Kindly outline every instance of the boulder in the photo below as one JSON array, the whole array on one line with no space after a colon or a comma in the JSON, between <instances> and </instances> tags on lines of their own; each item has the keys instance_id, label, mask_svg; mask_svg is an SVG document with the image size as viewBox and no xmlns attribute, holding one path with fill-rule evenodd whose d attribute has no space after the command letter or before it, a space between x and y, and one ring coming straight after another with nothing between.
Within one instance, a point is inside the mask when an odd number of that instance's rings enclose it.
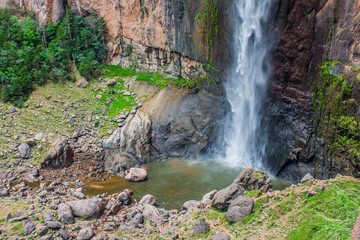
<instances>
[{"instance_id":1,"label":"boulder","mask_svg":"<svg viewBox=\"0 0 360 240\"><path fill-rule=\"evenodd\" d=\"M80 231L77 236L77 240L88 240L90 239L95 235L93 230L89 227L88 227L86 228L85 228L81 230Z\"/></svg>"},{"instance_id":2,"label":"boulder","mask_svg":"<svg viewBox=\"0 0 360 240\"><path fill-rule=\"evenodd\" d=\"M301 183L303 183L307 181L312 180L314 179L312 175L309 173L308 173L301 179Z\"/></svg>"},{"instance_id":3,"label":"boulder","mask_svg":"<svg viewBox=\"0 0 360 240\"><path fill-rule=\"evenodd\" d=\"M110 80L105 84L108 86L114 86L118 84L119 83L115 80L112 79Z\"/></svg>"},{"instance_id":4,"label":"boulder","mask_svg":"<svg viewBox=\"0 0 360 240\"><path fill-rule=\"evenodd\" d=\"M152 195L145 195L139 202L139 204L143 204L141 205L147 204L155 206L159 206L159 203L156 198Z\"/></svg>"},{"instance_id":5,"label":"boulder","mask_svg":"<svg viewBox=\"0 0 360 240\"><path fill-rule=\"evenodd\" d=\"M28 219L26 219L22 220L22 221L24 229L24 234L27 235L31 234L35 229L35 226L33 222Z\"/></svg>"},{"instance_id":6,"label":"boulder","mask_svg":"<svg viewBox=\"0 0 360 240\"><path fill-rule=\"evenodd\" d=\"M10 114L16 112L16 108L13 107L9 107L7 111L5 112L8 114Z\"/></svg>"},{"instance_id":7,"label":"boulder","mask_svg":"<svg viewBox=\"0 0 360 240\"><path fill-rule=\"evenodd\" d=\"M103 230L106 231L114 231L117 227L115 223L113 222L108 222L103 226Z\"/></svg>"},{"instance_id":8,"label":"boulder","mask_svg":"<svg viewBox=\"0 0 360 240\"><path fill-rule=\"evenodd\" d=\"M85 88L89 86L89 82L84 78L80 78L82 79L77 80L75 84L77 87L81 88Z\"/></svg>"},{"instance_id":9,"label":"boulder","mask_svg":"<svg viewBox=\"0 0 360 240\"><path fill-rule=\"evenodd\" d=\"M41 236L45 235L48 231L48 227L44 225L40 225L42 226L37 227L37 231L40 236Z\"/></svg>"},{"instance_id":10,"label":"boulder","mask_svg":"<svg viewBox=\"0 0 360 240\"><path fill-rule=\"evenodd\" d=\"M39 141L42 139L43 135L43 133L39 133L34 136L34 140Z\"/></svg>"},{"instance_id":11,"label":"boulder","mask_svg":"<svg viewBox=\"0 0 360 240\"><path fill-rule=\"evenodd\" d=\"M18 148L18 150L20 154L21 158L28 159L30 157L31 151L30 147L29 145L25 143L21 143Z\"/></svg>"},{"instance_id":12,"label":"boulder","mask_svg":"<svg viewBox=\"0 0 360 240\"><path fill-rule=\"evenodd\" d=\"M63 226L58 222L54 221L45 221L45 223L48 227L50 229L59 229Z\"/></svg>"},{"instance_id":13,"label":"boulder","mask_svg":"<svg viewBox=\"0 0 360 240\"><path fill-rule=\"evenodd\" d=\"M46 156L44 161L41 165L42 168L51 169L65 168L71 166L74 161L74 152L70 145L69 146L68 139L66 138L58 138L52 145Z\"/></svg>"},{"instance_id":14,"label":"boulder","mask_svg":"<svg viewBox=\"0 0 360 240\"><path fill-rule=\"evenodd\" d=\"M183 210L187 211L192 209L193 208L200 206L201 202L195 200L192 200L185 202L183 205L181 210Z\"/></svg>"},{"instance_id":15,"label":"boulder","mask_svg":"<svg viewBox=\"0 0 360 240\"><path fill-rule=\"evenodd\" d=\"M201 203L205 204L211 202L213 199L215 195L218 191L216 190L214 190L204 195L201 201Z\"/></svg>"},{"instance_id":16,"label":"boulder","mask_svg":"<svg viewBox=\"0 0 360 240\"><path fill-rule=\"evenodd\" d=\"M162 218L157 208L151 205L145 203L143 213L143 217L148 220L155 226L157 226L161 224L163 219Z\"/></svg>"},{"instance_id":17,"label":"boulder","mask_svg":"<svg viewBox=\"0 0 360 240\"><path fill-rule=\"evenodd\" d=\"M137 224L143 224L144 220L144 218L143 214L139 213L137 213L131 220L131 222L133 222Z\"/></svg>"},{"instance_id":18,"label":"boulder","mask_svg":"<svg viewBox=\"0 0 360 240\"><path fill-rule=\"evenodd\" d=\"M52 215L47 211L43 211L44 220L47 221L52 221L53 219Z\"/></svg>"},{"instance_id":19,"label":"boulder","mask_svg":"<svg viewBox=\"0 0 360 240\"><path fill-rule=\"evenodd\" d=\"M266 192L272 189L272 185L271 180L267 173L263 171L252 169L254 168L245 168L241 173L234 181L233 183L242 183L245 188L245 190L250 191L258 189L263 190L261 191Z\"/></svg>"},{"instance_id":20,"label":"boulder","mask_svg":"<svg viewBox=\"0 0 360 240\"><path fill-rule=\"evenodd\" d=\"M100 234L92 238L92 240L109 240L109 237L105 234ZM115 240L115 238L112 238L112 240Z\"/></svg>"},{"instance_id":21,"label":"boulder","mask_svg":"<svg viewBox=\"0 0 360 240\"><path fill-rule=\"evenodd\" d=\"M85 199L87 200L82 200L72 201L67 203L71 208L74 216L79 217L81 217L87 219L97 219L101 217L104 212L107 203L103 200L99 199Z\"/></svg>"},{"instance_id":22,"label":"boulder","mask_svg":"<svg viewBox=\"0 0 360 240\"><path fill-rule=\"evenodd\" d=\"M26 143L31 147L33 147L37 145L37 143L34 139L30 138L31 139L27 139Z\"/></svg>"},{"instance_id":23,"label":"boulder","mask_svg":"<svg viewBox=\"0 0 360 240\"><path fill-rule=\"evenodd\" d=\"M199 220L200 221L195 222L194 227L193 225L192 235L194 235L205 234L210 231L210 224Z\"/></svg>"},{"instance_id":24,"label":"boulder","mask_svg":"<svg viewBox=\"0 0 360 240\"><path fill-rule=\"evenodd\" d=\"M58 221L60 221L66 224L73 224L75 222L74 219L73 213L71 208L68 204L64 203L61 203L58 207Z\"/></svg>"},{"instance_id":25,"label":"boulder","mask_svg":"<svg viewBox=\"0 0 360 240\"><path fill-rule=\"evenodd\" d=\"M122 204L121 202L116 202L118 203L114 203L109 207L110 213L115 215L121 210Z\"/></svg>"},{"instance_id":26,"label":"boulder","mask_svg":"<svg viewBox=\"0 0 360 240\"><path fill-rule=\"evenodd\" d=\"M145 169L139 168L130 168L132 169L128 170L126 175L125 178L127 181L134 182L145 181L147 178L147 173Z\"/></svg>"},{"instance_id":27,"label":"boulder","mask_svg":"<svg viewBox=\"0 0 360 240\"><path fill-rule=\"evenodd\" d=\"M66 230L62 229L60 229L59 232L61 236L61 240L65 240L69 239L69 235Z\"/></svg>"},{"instance_id":28,"label":"boulder","mask_svg":"<svg viewBox=\"0 0 360 240\"><path fill-rule=\"evenodd\" d=\"M224 189L221 190L215 194L212 204L212 207L214 207L218 210L223 211L227 211L228 207L231 203L230 201L236 198L241 195L244 195L246 191L243 185L238 183L233 183L233 184Z\"/></svg>"},{"instance_id":29,"label":"boulder","mask_svg":"<svg viewBox=\"0 0 360 240\"><path fill-rule=\"evenodd\" d=\"M4 188L0 189L0 197L9 197L10 195L10 193L8 189Z\"/></svg>"},{"instance_id":30,"label":"boulder","mask_svg":"<svg viewBox=\"0 0 360 240\"><path fill-rule=\"evenodd\" d=\"M241 196L240 196L233 200L232 201L232 202L228 209L227 213L224 217L231 222L237 222L249 215L252 211L254 202L253 202L252 198Z\"/></svg>"},{"instance_id":31,"label":"boulder","mask_svg":"<svg viewBox=\"0 0 360 240\"><path fill-rule=\"evenodd\" d=\"M121 192L118 196L118 202L123 203L125 205L129 205L131 203L131 199L132 191L128 189L124 190L126 191Z\"/></svg>"},{"instance_id":32,"label":"boulder","mask_svg":"<svg viewBox=\"0 0 360 240\"><path fill-rule=\"evenodd\" d=\"M221 233L217 233L210 239L213 240L230 240L230 238L226 233L222 232Z\"/></svg>"}]
</instances>

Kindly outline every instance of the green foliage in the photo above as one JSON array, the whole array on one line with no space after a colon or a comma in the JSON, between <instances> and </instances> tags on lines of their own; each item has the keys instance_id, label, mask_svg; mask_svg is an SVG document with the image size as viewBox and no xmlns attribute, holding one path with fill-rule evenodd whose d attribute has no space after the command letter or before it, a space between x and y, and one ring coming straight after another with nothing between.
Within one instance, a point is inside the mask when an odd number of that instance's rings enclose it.
<instances>
[{"instance_id":1,"label":"green foliage","mask_svg":"<svg viewBox=\"0 0 360 240\"><path fill-rule=\"evenodd\" d=\"M29 17L25 17L22 21L11 13L7 8L4 9L0 8L0 83L1 99L5 102L9 101L19 106L25 102L36 84L41 84L48 80L55 81L71 80L71 72L76 67L83 76L88 79L98 76L101 72L101 64L107 59L107 53L106 42L104 36L106 29L104 20L100 18L93 12L86 18L75 14L72 10L68 11L63 19L55 25L52 23L40 26L37 21Z\"/></svg>"},{"instance_id":2,"label":"green foliage","mask_svg":"<svg viewBox=\"0 0 360 240\"><path fill-rule=\"evenodd\" d=\"M207 46L207 57L210 65L211 63L211 48L213 44L214 39L217 37L218 33L218 25L219 7L218 9L219 0L207 0L206 2L206 6L205 11L196 15L195 19L200 26L201 26L203 35L204 35L204 39Z\"/></svg>"},{"instance_id":3,"label":"green foliage","mask_svg":"<svg viewBox=\"0 0 360 240\"><path fill-rule=\"evenodd\" d=\"M350 109L358 109L359 106L355 99L353 92L357 92L354 88L354 78L349 78L343 73L338 73L333 70L333 66L344 64L337 62L325 62L320 68L320 72L319 77L314 87L314 96L313 94L314 109L317 116L316 125L319 136L323 137L332 151L337 151L340 149L344 149L346 153L352 158L360 155L360 127L359 122L360 120L358 114ZM355 71L358 68L353 67Z\"/></svg>"},{"instance_id":4,"label":"green foliage","mask_svg":"<svg viewBox=\"0 0 360 240\"><path fill-rule=\"evenodd\" d=\"M99 127L99 122L100 124L99 119L96 119L94 123L94 127L96 128Z\"/></svg>"}]
</instances>

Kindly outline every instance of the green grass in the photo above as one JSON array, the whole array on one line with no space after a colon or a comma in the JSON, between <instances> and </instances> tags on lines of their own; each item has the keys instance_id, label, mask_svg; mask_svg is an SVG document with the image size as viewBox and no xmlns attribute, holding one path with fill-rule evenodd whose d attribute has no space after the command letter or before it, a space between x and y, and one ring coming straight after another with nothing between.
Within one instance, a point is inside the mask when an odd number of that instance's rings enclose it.
<instances>
[{"instance_id":1,"label":"green grass","mask_svg":"<svg viewBox=\"0 0 360 240\"><path fill-rule=\"evenodd\" d=\"M340 182L330 184L327 191L323 191L316 195L311 197L305 197L302 201L303 206L299 209L298 214L294 216L294 219L301 219L296 229L290 234L288 239L349 239L351 235L352 229L359 212L360 202L360 185L355 182Z\"/></svg>"},{"instance_id":2,"label":"green grass","mask_svg":"<svg viewBox=\"0 0 360 240\"><path fill-rule=\"evenodd\" d=\"M180 78L167 77L161 74L155 73L150 73L141 73L137 76L136 80L140 82L146 82L149 84L158 86L161 88L168 87L166 86L171 86L178 89L178 88L183 86L188 88L194 84L196 84L195 83L191 81L187 81L186 79L180 77Z\"/></svg>"},{"instance_id":3,"label":"green grass","mask_svg":"<svg viewBox=\"0 0 360 240\"><path fill-rule=\"evenodd\" d=\"M103 68L104 74L103 72L102 77L112 78L119 77L126 77L138 75L134 69L132 68L122 68L121 66L117 65L104 65Z\"/></svg>"},{"instance_id":4,"label":"green grass","mask_svg":"<svg viewBox=\"0 0 360 240\"><path fill-rule=\"evenodd\" d=\"M109 118L113 118L118 115L125 112L131 111L132 109L135 105L135 97L131 96L125 96L119 91L124 91L126 90L124 86L122 85L116 85L116 86L107 87L105 91L101 90L94 93L94 97L95 96L99 94L101 95L101 98L97 101L101 103L100 104L99 106L106 106L107 110L107 115ZM107 99L110 98L111 100L110 104L107 104ZM122 84L123 82L124 81L118 80L119 83Z\"/></svg>"}]
</instances>

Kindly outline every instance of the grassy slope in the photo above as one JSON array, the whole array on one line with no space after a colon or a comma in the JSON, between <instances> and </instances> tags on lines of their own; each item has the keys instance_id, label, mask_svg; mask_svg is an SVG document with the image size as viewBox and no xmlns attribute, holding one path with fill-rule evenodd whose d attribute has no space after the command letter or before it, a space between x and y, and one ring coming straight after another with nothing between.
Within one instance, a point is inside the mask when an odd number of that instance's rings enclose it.
<instances>
[{"instance_id":1,"label":"grassy slope","mask_svg":"<svg viewBox=\"0 0 360 240\"><path fill-rule=\"evenodd\" d=\"M2 124L0 131L0 152L15 148L17 143L24 142L38 133L42 132L46 142L39 141L38 144L42 148L34 148L33 156L27 163L37 166L42 162L51 142L52 142L60 135L66 135L70 136L76 131L83 126L98 124L97 132L100 139L108 135L107 130L116 128L117 124L110 121L115 117L123 113L131 111L137 103L134 96L124 96L123 93L129 91L126 86L126 82L131 78L135 78L140 82L145 82L162 88L168 86L178 88L182 86L188 87L194 84L181 78L179 79L159 74L151 73L139 73L132 69L124 69L116 65L104 66L104 73L101 77L102 81L95 80L91 82L90 86L85 89L76 87L74 83L49 83L42 86L38 86L32 93L29 99L26 103L29 107L20 109L20 114L16 116L5 114L6 111L11 105L0 102L0 120ZM15 158L15 152L9 152L6 159L0 157L0 163L4 163L8 162L13 163L19 159ZM107 79L113 79L119 83L114 86L106 86ZM72 103L74 107L65 110L65 104ZM81 78L78 73L74 73L76 80ZM36 107L40 102L44 105L38 108ZM16 135L20 136L18 140L13 139ZM8 168L0 166L0 171ZM73 120L70 115L77 115ZM11 137L4 137L8 134Z\"/></svg>"}]
</instances>

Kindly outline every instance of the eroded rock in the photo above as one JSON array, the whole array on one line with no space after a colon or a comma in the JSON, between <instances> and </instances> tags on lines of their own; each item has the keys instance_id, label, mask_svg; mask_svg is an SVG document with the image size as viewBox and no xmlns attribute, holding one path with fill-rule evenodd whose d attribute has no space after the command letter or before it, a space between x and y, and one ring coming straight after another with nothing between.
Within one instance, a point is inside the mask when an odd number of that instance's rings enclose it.
<instances>
[{"instance_id":1,"label":"eroded rock","mask_svg":"<svg viewBox=\"0 0 360 240\"><path fill-rule=\"evenodd\" d=\"M29 145L25 143L21 143L18 148L18 150L20 154L21 158L27 159L29 158L31 153L31 149Z\"/></svg>"},{"instance_id":2,"label":"eroded rock","mask_svg":"<svg viewBox=\"0 0 360 240\"><path fill-rule=\"evenodd\" d=\"M156 198L152 195L145 195L139 202L139 204L143 204L141 205L147 204L155 206L159 206L159 203Z\"/></svg>"},{"instance_id":3,"label":"eroded rock","mask_svg":"<svg viewBox=\"0 0 360 240\"><path fill-rule=\"evenodd\" d=\"M81 217L87 219L97 219L101 217L104 212L106 206L106 202L100 199L88 199L84 200L72 201L67 203L71 208L74 216L79 217Z\"/></svg>"},{"instance_id":4,"label":"eroded rock","mask_svg":"<svg viewBox=\"0 0 360 240\"><path fill-rule=\"evenodd\" d=\"M272 187L271 179L265 171L257 170L256 170L252 168L245 168L241 173L234 181L233 183L239 183L243 184L243 185L247 191L255 190L259 189L265 192L269 191Z\"/></svg>"},{"instance_id":5,"label":"eroded rock","mask_svg":"<svg viewBox=\"0 0 360 240\"><path fill-rule=\"evenodd\" d=\"M225 216L225 218L231 222L237 222L249 215L252 212L253 208L253 202L252 198L240 196L233 200L232 201L232 202L228 209L227 213Z\"/></svg>"},{"instance_id":6,"label":"eroded rock","mask_svg":"<svg viewBox=\"0 0 360 240\"><path fill-rule=\"evenodd\" d=\"M160 225L163 219L162 218L157 208L151 205L145 204L144 207L143 214L144 218L150 221L155 226L156 226Z\"/></svg>"},{"instance_id":7,"label":"eroded rock","mask_svg":"<svg viewBox=\"0 0 360 240\"><path fill-rule=\"evenodd\" d=\"M147 173L145 169L139 168L130 168L130 170L128 170L126 175L125 178L127 181L134 182L145 181L147 178Z\"/></svg>"},{"instance_id":8,"label":"eroded rock","mask_svg":"<svg viewBox=\"0 0 360 240\"><path fill-rule=\"evenodd\" d=\"M73 224L75 222L74 219L73 213L71 208L70 205L69 205L65 203L61 203L58 207L58 221L60 221L66 224Z\"/></svg>"},{"instance_id":9,"label":"eroded rock","mask_svg":"<svg viewBox=\"0 0 360 240\"><path fill-rule=\"evenodd\" d=\"M41 165L42 168L47 168L51 169L64 168L71 166L74 161L74 152L70 145L69 146L68 139L66 138L58 138L52 145L46 156L44 161Z\"/></svg>"}]
</instances>

